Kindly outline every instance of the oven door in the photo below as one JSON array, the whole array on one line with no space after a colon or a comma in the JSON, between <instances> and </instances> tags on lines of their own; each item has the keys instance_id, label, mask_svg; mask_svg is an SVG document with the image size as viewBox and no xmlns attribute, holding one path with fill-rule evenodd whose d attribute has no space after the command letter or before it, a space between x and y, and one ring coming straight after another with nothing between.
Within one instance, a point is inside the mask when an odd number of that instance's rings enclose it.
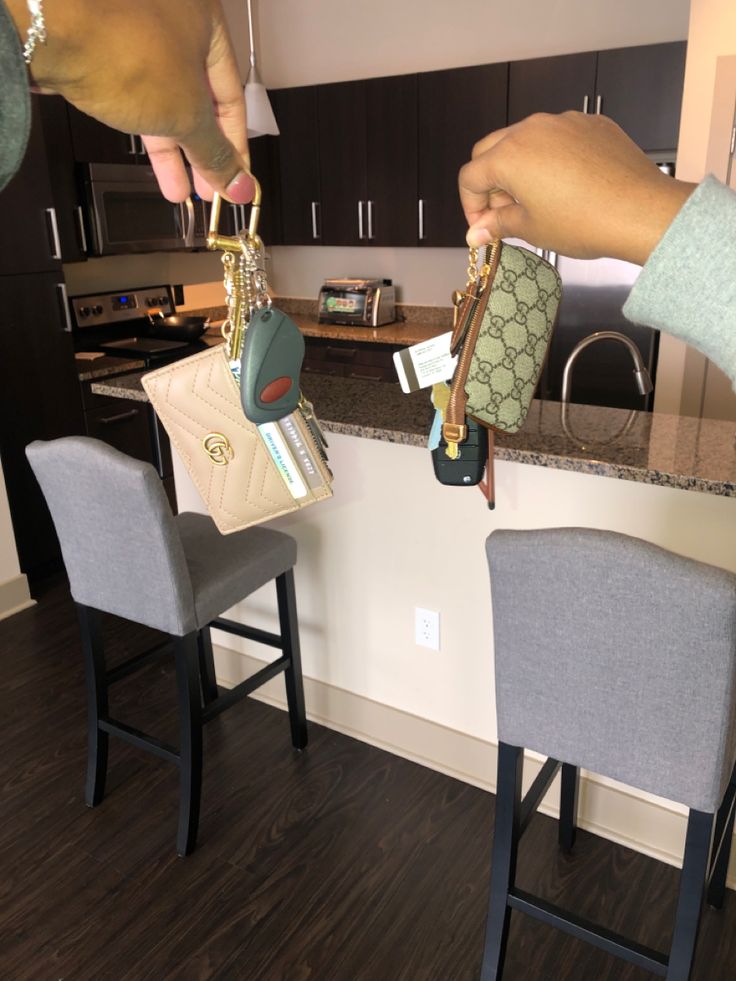
<instances>
[{"instance_id":1,"label":"oven door","mask_svg":"<svg viewBox=\"0 0 736 981\"><path fill-rule=\"evenodd\" d=\"M166 200L161 193L152 168L138 165L111 165L91 164L86 184L95 251L97 255L123 254L181 250L191 246L187 241L187 230L192 227L186 204L175 204Z\"/></svg>"}]
</instances>

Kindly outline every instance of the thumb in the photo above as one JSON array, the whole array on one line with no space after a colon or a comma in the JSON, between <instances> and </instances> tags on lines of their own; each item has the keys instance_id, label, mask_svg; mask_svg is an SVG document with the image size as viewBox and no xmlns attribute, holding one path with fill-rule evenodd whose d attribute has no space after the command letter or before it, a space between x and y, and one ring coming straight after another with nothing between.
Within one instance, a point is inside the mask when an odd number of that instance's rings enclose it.
<instances>
[{"instance_id":1,"label":"thumb","mask_svg":"<svg viewBox=\"0 0 736 981\"><path fill-rule=\"evenodd\" d=\"M489 244L492 240L513 237L525 238L526 222L526 215L522 206L516 203L489 209L476 221L471 225L466 234L467 244L472 247L478 247Z\"/></svg>"},{"instance_id":2,"label":"thumb","mask_svg":"<svg viewBox=\"0 0 736 981\"><path fill-rule=\"evenodd\" d=\"M207 115L205 121L188 135L180 144L193 169L211 188L235 204L245 204L252 200L255 188L247 163L224 134L216 122L214 111L210 111Z\"/></svg>"}]
</instances>

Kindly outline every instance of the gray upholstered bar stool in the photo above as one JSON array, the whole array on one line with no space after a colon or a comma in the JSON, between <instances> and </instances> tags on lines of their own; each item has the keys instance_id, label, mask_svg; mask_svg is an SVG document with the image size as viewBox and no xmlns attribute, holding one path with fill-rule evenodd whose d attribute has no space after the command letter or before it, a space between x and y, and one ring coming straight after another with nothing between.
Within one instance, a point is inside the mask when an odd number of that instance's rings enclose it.
<instances>
[{"instance_id":1,"label":"gray upholstered bar stool","mask_svg":"<svg viewBox=\"0 0 736 981\"><path fill-rule=\"evenodd\" d=\"M26 453L43 491L57 531L73 597L78 607L85 661L88 711L88 758L85 802L94 807L103 799L108 755L108 740L110 733L179 764L181 781L177 851L188 855L195 847L200 806L202 763L202 725L279 673L284 672L292 742L297 750L306 747L307 737L293 573L297 544L291 536L261 526L223 537L209 517L192 512L173 516L161 482L152 466L133 459L102 442L84 437L68 437L46 442L33 442ZM109 716L107 687L171 646L168 642L107 671L100 627L100 610L171 634L175 656L180 724L179 751ZM282 656L233 689L219 695L216 683L209 627L214 626L280 649ZM221 618L220 614L275 578L281 633L277 635Z\"/></svg>"},{"instance_id":2,"label":"gray upholstered bar stool","mask_svg":"<svg viewBox=\"0 0 736 981\"><path fill-rule=\"evenodd\" d=\"M714 907L722 906L734 819L736 732L736 576L622 534L586 529L566 528L531 531L496 531L487 540L493 611L499 750L496 812L488 919L481 981L501 979L511 911L520 910L672 981L690 979L703 897ZM630 941L516 888L516 856L522 832L561 765L560 845L569 850L574 842L579 766L685 805L690 809L674 931L669 956ZM524 747L550 757L524 799L520 798Z\"/></svg>"}]
</instances>

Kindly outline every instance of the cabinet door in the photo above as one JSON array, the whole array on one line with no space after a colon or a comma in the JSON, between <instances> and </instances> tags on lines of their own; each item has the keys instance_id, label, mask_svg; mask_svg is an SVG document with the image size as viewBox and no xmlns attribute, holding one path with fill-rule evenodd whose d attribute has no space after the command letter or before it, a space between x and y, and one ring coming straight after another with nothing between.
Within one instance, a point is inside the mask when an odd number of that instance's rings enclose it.
<instances>
[{"instance_id":1,"label":"cabinet door","mask_svg":"<svg viewBox=\"0 0 736 981\"><path fill-rule=\"evenodd\" d=\"M570 110L593 111L593 99L595 88L597 56L595 52L582 53L510 62L508 118L509 124L517 122L536 112L558 113Z\"/></svg>"},{"instance_id":2,"label":"cabinet door","mask_svg":"<svg viewBox=\"0 0 736 981\"><path fill-rule=\"evenodd\" d=\"M685 66L686 41L602 51L598 56L596 108L616 121L641 148L647 151L675 150L678 144L679 126Z\"/></svg>"},{"instance_id":3,"label":"cabinet door","mask_svg":"<svg viewBox=\"0 0 736 981\"><path fill-rule=\"evenodd\" d=\"M319 244L321 240L319 138L317 86L275 90L268 92L281 134L275 138L277 142L276 164L281 212L281 242L287 245Z\"/></svg>"},{"instance_id":4,"label":"cabinet door","mask_svg":"<svg viewBox=\"0 0 736 981\"><path fill-rule=\"evenodd\" d=\"M0 323L0 451L21 567L29 575L38 578L59 567L60 554L52 522L40 490L25 457L25 446L34 439L51 439L66 435L84 434L80 387L77 377L70 333L64 331L65 320L58 286L61 277L51 273L0 277L0 308L4 311Z\"/></svg>"},{"instance_id":5,"label":"cabinet door","mask_svg":"<svg viewBox=\"0 0 736 981\"><path fill-rule=\"evenodd\" d=\"M417 202L417 76L413 74L367 80L365 84L367 135L367 234L371 245L416 246L418 241Z\"/></svg>"},{"instance_id":6,"label":"cabinet door","mask_svg":"<svg viewBox=\"0 0 736 981\"><path fill-rule=\"evenodd\" d=\"M45 144L47 148L47 166L57 218L62 260L66 262L78 262L87 258L89 240L76 173L66 102L61 96L32 96L38 103Z\"/></svg>"},{"instance_id":7,"label":"cabinet door","mask_svg":"<svg viewBox=\"0 0 736 981\"><path fill-rule=\"evenodd\" d=\"M82 112L72 105L68 105L69 122L75 161L83 163L149 163L140 137L123 133L104 124Z\"/></svg>"},{"instance_id":8,"label":"cabinet door","mask_svg":"<svg viewBox=\"0 0 736 981\"><path fill-rule=\"evenodd\" d=\"M367 182L366 161L366 86L364 80L318 86L319 147L320 151L322 243L328 245L351 246L368 244Z\"/></svg>"},{"instance_id":9,"label":"cabinet door","mask_svg":"<svg viewBox=\"0 0 736 981\"><path fill-rule=\"evenodd\" d=\"M57 269L61 278L61 247L58 222L47 169L46 153L37 99L32 102L32 125L26 155L20 169L0 195L0 274L4 275ZM7 313L3 307L3 317Z\"/></svg>"},{"instance_id":10,"label":"cabinet door","mask_svg":"<svg viewBox=\"0 0 736 981\"><path fill-rule=\"evenodd\" d=\"M507 81L508 64L503 63L491 65L426 73L418 75L418 169L420 229L420 246L463 246L467 227L458 196L458 171L471 157L473 145L489 132L506 124Z\"/></svg>"},{"instance_id":11,"label":"cabinet door","mask_svg":"<svg viewBox=\"0 0 736 981\"><path fill-rule=\"evenodd\" d=\"M252 171L259 181L262 192L262 200L258 231L266 246L282 244L280 197L278 183L278 137L265 135L249 140L249 148ZM245 206L246 217L249 213L249 207Z\"/></svg>"}]
</instances>

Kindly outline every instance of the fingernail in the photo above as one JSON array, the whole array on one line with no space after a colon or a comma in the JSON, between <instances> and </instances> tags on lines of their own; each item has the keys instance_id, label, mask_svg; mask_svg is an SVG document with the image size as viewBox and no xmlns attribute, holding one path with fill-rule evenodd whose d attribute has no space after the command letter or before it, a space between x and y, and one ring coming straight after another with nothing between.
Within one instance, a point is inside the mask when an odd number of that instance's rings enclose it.
<instances>
[{"instance_id":1,"label":"fingernail","mask_svg":"<svg viewBox=\"0 0 736 981\"><path fill-rule=\"evenodd\" d=\"M248 174L244 172L240 172L227 186L226 191L226 195L234 204L245 204L250 202L254 195L254 185L252 177Z\"/></svg>"},{"instance_id":2,"label":"fingernail","mask_svg":"<svg viewBox=\"0 0 736 981\"><path fill-rule=\"evenodd\" d=\"M492 237L488 229L484 227L475 227L469 229L466 235L467 244L472 247L478 247L489 244L492 239Z\"/></svg>"}]
</instances>

